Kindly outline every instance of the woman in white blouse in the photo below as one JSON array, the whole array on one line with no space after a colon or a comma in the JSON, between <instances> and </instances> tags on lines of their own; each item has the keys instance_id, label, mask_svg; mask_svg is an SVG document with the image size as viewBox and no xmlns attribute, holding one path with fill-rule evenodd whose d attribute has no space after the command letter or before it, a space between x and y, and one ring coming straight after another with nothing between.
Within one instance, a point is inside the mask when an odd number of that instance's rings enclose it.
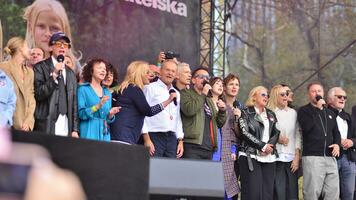
<instances>
[{"instance_id":1,"label":"woman in white blouse","mask_svg":"<svg viewBox=\"0 0 356 200\"><path fill-rule=\"evenodd\" d=\"M281 85L277 85L272 88L270 95L270 99L267 107L273 111L276 115L278 121L277 123L277 127L280 131L278 142L276 146L279 156L277 159L276 166L275 189L274 199L281 200L298 199L298 179L296 171L299 167L300 154L301 144L301 136L298 128L297 121L297 112L293 109L288 106L288 96L290 95L286 87L284 87Z\"/></svg>"}]
</instances>

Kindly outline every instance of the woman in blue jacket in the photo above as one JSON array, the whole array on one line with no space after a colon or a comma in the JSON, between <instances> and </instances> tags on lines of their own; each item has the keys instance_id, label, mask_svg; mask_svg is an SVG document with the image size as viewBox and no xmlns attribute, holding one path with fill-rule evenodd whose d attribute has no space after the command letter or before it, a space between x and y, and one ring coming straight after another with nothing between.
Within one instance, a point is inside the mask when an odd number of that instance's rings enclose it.
<instances>
[{"instance_id":1,"label":"woman in blue jacket","mask_svg":"<svg viewBox=\"0 0 356 200\"><path fill-rule=\"evenodd\" d=\"M12 81L6 74L6 73L1 70L0 71L0 109L2 113L1 112L0 119L0 127L9 127L13 125L13 115L15 111L16 105L16 95L14 91L14 87Z\"/></svg>"},{"instance_id":2,"label":"woman in blue jacket","mask_svg":"<svg viewBox=\"0 0 356 200\"><path fill-rule=\"evenodd\" d=\"M106 66L107 67L105 60L100 59L93 59L85 66L82 72L82 75L85 82L79 86L77 93L78 93L78 110L80 121L80 137L83 138L104 141L110 141L110 135L108 127L108 123L113 122L115 118L115 114L120 111L118 107L112 107L111 102L112 97L110 91L105 87L100 84L105 78L107 74Z\"/></svg>"}]
</instances>

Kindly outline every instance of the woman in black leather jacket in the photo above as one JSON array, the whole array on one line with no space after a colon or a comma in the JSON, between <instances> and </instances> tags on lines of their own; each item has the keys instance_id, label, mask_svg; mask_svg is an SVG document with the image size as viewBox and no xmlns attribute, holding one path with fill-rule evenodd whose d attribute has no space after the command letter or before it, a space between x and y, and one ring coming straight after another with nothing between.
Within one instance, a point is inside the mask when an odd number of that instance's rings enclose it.
<instances>
[{"instance_id":1,"label":"woman in black leather jacket","mask_svg":"<svg viewBox=\"0 0 356 200\"><path fill-rule=\"evenodd\" d=\"M241 140L241 145L239 149L239 164L241 180L241 200L273 200L273 194L275 171L275 164L277 153L274 147L277 142L279 135L279 130L275 128L277 120L274 112L266 108L269 98L267 89L263 86L259 86L254 88L250 91L248 99L246 103L246 109L242 110L242 114L238 121L239 125L239 136Z\"/></svg>"}]
</instances>

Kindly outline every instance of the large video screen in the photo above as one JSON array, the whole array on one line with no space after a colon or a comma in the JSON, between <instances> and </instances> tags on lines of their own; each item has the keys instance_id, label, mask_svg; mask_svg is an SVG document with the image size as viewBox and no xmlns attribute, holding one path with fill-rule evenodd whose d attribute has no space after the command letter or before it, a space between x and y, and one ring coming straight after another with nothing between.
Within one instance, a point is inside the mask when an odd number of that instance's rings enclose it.
<instances>
[{"instance_id":1,"label":"large video screen","mask_svg":"<svg viewBox=\"0 0 356 200\"><path fill-rule=\"evenodd\" d=\"M76 52L82 52L82 58L79 62L83 64L89 59L94 57L98 57L106 59L119 69L121 79L124 76L127 65L132 61L137 60L144 60L156 65L157 56L160 51L166 51L170 50L180 54L180 60L188 63L193 66L197 66L199 62L200 0L94 0L82 0L78 1L74 0L64 0L60 2L64 7L68 17L73 40L74 47ZM16 31L11 33L12 35L7 34L8 26L12 26L11 21L6 17L2 21L4 36L4 46L9 38L16 35ZM34 2L24 1L10 1L6 6L16 3L22 10ZM17 17L22 20L22 16L23 12L16 12ZM17 28L19 34L25 35L25 31L21 31ZM24 25L26 29L26 21Z\"/></svg>"}]
</instances>

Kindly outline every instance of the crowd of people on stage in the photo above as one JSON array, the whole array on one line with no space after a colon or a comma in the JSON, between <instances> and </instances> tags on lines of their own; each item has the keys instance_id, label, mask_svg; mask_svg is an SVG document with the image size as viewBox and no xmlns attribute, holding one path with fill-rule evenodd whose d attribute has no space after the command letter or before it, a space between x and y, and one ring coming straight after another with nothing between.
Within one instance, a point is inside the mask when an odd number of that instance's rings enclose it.
<instances>
[{"instance_id":1,"label":"crowd of people on stage","mask_svg":"<svg viewBox=\"0 0 356 200\"><path fill-rule=\"evenodd\" d=\"M133 144L144 144L152 157L162 157L210 160L222 162L225 191L225 199L260 200L273 199L298 199L298 175L303 168L303 199L336 199L349 200L354 199L355 181L356 141L356 111L351 115L344 110L347 98L346 91L340 87L333 87L326 94L321 83L311 82L307 87L309 103L297 109L293 106L293 93L288 85L278 83L270 89L263 86L257 86L251 89L246 102L240 102L238 96L241 83L238 74L229 74L225 77L212 77L207 67L191 67L185 63L160 51L157 65L152 65L144 61L133 61L127 67L124 79L119 83L117 68L104 59L98 58L90 59L81 68L73 48L68 19L63 9L54 9L63 6L57 1L36 0L31 6L27 7L24 17L27 21L26 39L14 37L9 40L4 50L7 57L5 61L0 63L0 126L10 127L33 134L39 132L60 136L65 136L102 141L117 141Z\"/></svg>"}]
</instances>

